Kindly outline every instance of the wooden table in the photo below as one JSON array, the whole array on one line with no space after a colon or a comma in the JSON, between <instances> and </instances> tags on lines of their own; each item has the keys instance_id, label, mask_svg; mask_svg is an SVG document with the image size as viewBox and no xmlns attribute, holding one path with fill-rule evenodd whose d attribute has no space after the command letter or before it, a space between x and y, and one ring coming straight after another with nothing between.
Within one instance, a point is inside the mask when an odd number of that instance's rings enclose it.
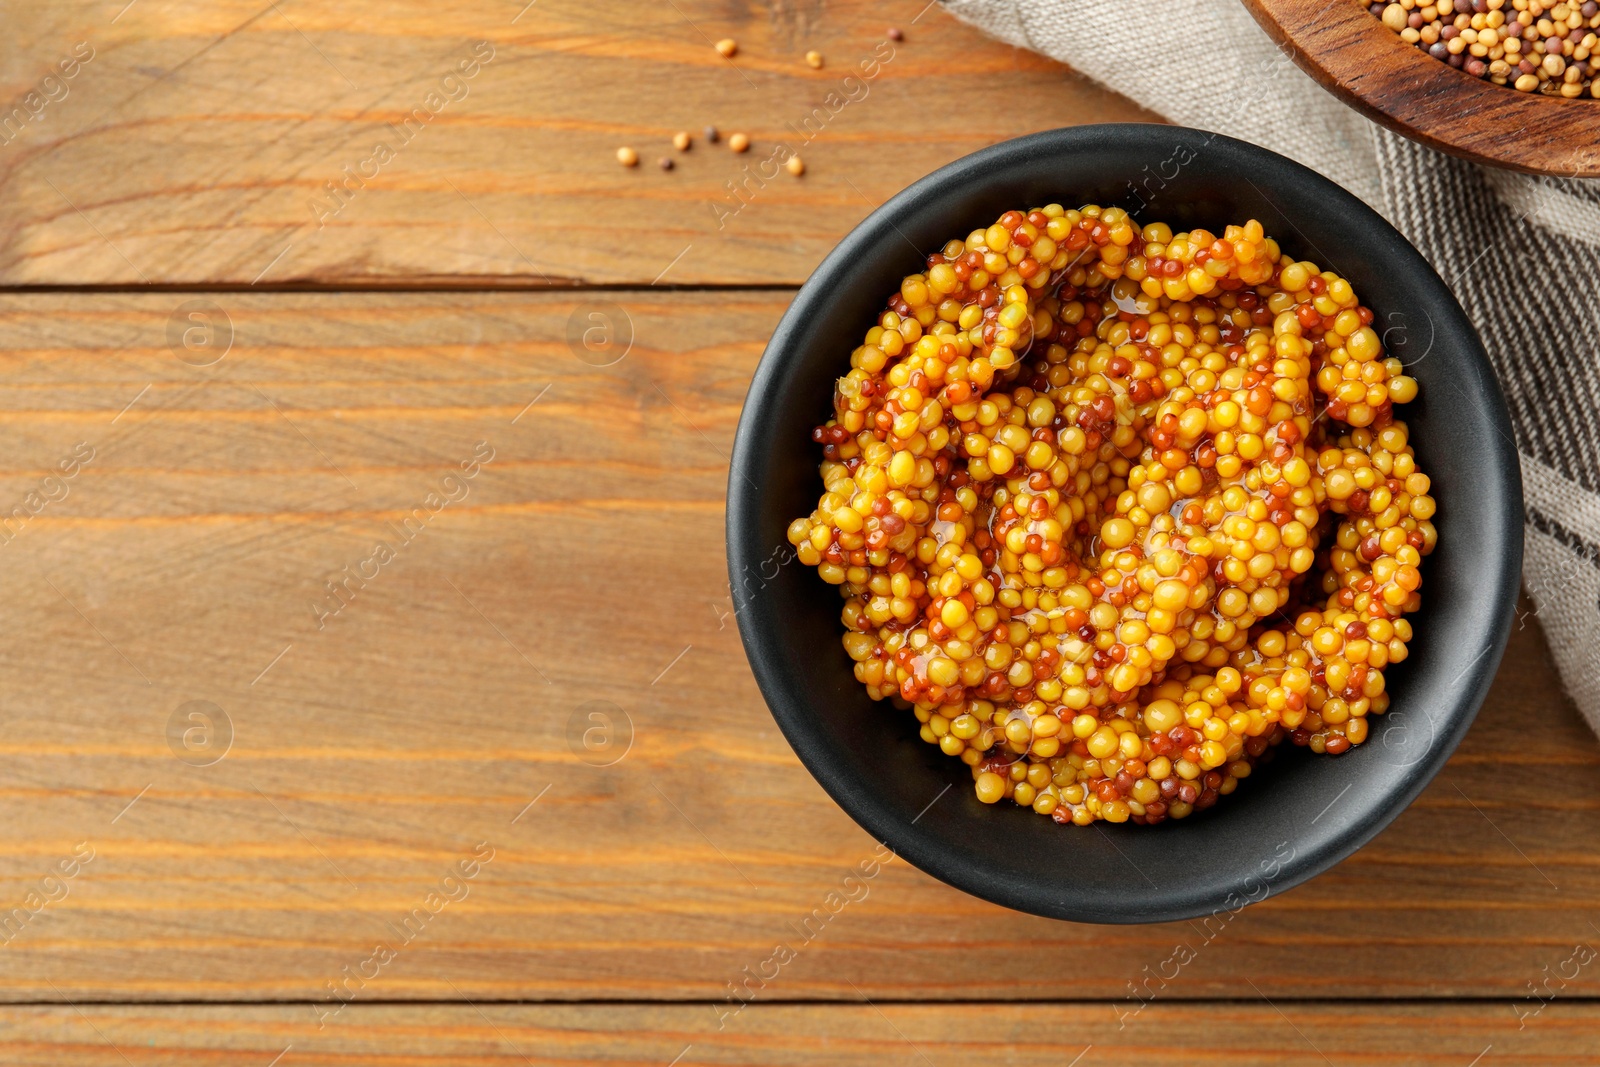
<instances>
[{"instance_id":1,"label":"wooden table","mask_svg":"<svg viewBox=\"0 0 1600 1067\"><path fill-rule=\"evenodd\" d=\"M0 148L0 515L0 570L6 587L0 745L0 1063L101 1064L1057 1064L1589 1064L1600 1044L1600 926L1600 747L1561 692L1530 608L1477 724L1444 773L1394 826L1338 869L1215 926L1088 927L1011 914L893 862L740 1012L730 995L874 847L797 764L757 695L730 616L721 534L726 457L746 384L769 332L812 264L877 202L936 166L999 139L1058 124L1153 117L1040 58L989 42L923 0L595 5L574 0L348 3L113 0L11 6L2 73L12 115ZM745 180L782 140L802 151L806 175ZM708 122L754 140L744 157L697 137ZM667 144L678 128L698 133L684 155ZM635 170L614 161L622 143L645 157ZM875 78L844 80L876 53Z\"/></svg>"}]
</instances>

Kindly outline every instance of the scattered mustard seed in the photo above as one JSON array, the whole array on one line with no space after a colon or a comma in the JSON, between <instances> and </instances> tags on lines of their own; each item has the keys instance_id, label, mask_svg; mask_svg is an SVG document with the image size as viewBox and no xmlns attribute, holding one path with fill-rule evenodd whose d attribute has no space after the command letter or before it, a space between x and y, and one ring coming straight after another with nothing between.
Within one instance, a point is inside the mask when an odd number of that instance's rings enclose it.
<instances>
[{"instance_id":1,"label":"scattered mustard seed","mask_svg":"<svg viewBox=\"0 0 1600 1067\"><path fill-rule=\"evenodd\" d=\"M790 174L798 177L805 172L805 165L802 160L798 155L791 155L785 163L785 168Z\"/></svg>"},{"instance_id":2,"label":"scattered mustard seed","mask_svg":"<svg viewBox=\"0 0 1600 1067\"><path fill-rule=\"evenodd\" d=\"M805 58L806 63L813 69L821 69L824 65L824 59L821 53L815 50L811 50L806 53Z\"/></svg>"},{"instance_id":3,"label":"scattered mustard seed","mask_svg":"<svg viewBox=\"0 0 1600 1067\"><path fill-rule=\"evenodd\" d=\"M616 156L618 162L627 167L631 167L636 166L639 161L638 153L630 147L623 146L617 149Z\"/></svg>"},{"instance_id":4,"label":"scattered mustard seed","mask_svg":"<svg viewBox=\"0 0 1600 1067\"><path fill-rule=\"evenodd\" d=\"M738 52L738 44L734 39L730 38L720 40L716 43L715 47L718 52L725 57L732 57Z\"/></svg>"},{"instance_id":5,"label":"scattered mustard seed","mask_svg":"<svg viewBox=\"0 0 1600 1067\"><path fill-rule=\"evenodd\" d=\"M890 40L897 41L901 41L904 36L902 31L896 27L889 27L887 31L887 35Z\"/></svg>"},{"instance_id":6,"label":"scattered mustard seed","mask_svg":"<svg viewBox=\"0 0 1600 1067\"><path fill-rule=\"evenodd\" d=\"M680 151L686 151L690 148L692 141L690 134L681 130L673 135L672 142L675 148Z\"/></svg>"},{"instance_id":7,"label":"scattered mustard seed","mask_svg":"<svg viewBox=\"0 0 1600 1067\"><path fill-rule=\"evenodd\" d=\"M736 153L743 153L749 148L750 140L748 136L742 133L733 133L728 140L728 145L731 150Z\"/></svg>"},{"instance_id":8,"label":"scattered mustard seed","mask_svg":"<svg viewBox=\"0 0 1600 1067\"><path fill-rule=\"evenodd\" d=\"M670 157L663 156L658 160L658 164L662 170L669 171L673 169L675 165L674 160Z\"/></svg>"},{"instance_id":9,"label":"scattered mustard seed","mask_svg":"<svg viewBox=\"0 0 1600 1067\"><path fill-rule=\"evenodd\" d=\"M713 144L718 142L720 138L719 132L715 126L708 125L704 129L703 134L707 142Z\"/></svg>"}]
</instances>

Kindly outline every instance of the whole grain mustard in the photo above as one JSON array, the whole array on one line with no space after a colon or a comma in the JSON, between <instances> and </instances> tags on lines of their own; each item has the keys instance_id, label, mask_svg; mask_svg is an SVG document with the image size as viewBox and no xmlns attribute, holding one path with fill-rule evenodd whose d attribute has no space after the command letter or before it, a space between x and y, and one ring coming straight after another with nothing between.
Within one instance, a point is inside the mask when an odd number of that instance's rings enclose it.
<instances>
[{"instance_id":1,"label":"whole grain mustard","mask_svg":"<svg viewBox=\"0 0 1600 1067\"><path fill-rule=\"evenodd\" d=\"M1345 278L1285 255L1254 220L1218 233L1139 224L1118 208L1052 206L1003 214L995 224L950 242L894 294L837 382L833 417L815 430L825 490L815 510L788 527L799 558L843 593L844 646L869 694L913 710L923 739L969 765L980 801L1011 800L1062 822L1160 822L1212 806L1284 740L1335 756L1368 739L1370 718L1388 710L1384 668L1406 658L1423 557L1435 546L1434 501L1394 408L1417 396L1417 383L1383 352L1371 315Z\"/></svg>"}]
</instances>

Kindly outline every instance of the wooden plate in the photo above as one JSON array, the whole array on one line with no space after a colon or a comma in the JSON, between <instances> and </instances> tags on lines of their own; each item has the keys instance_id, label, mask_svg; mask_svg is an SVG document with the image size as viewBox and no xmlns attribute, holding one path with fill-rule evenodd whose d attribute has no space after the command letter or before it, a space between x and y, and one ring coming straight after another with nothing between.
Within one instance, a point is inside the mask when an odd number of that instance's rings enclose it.
<instances>
[{"instance_id":1,"label":"wooden plate","mask_svg":"<svg viewBox=\"0 0 1600 1067\"><path fill-rule=\"evenodd\" d=\"M1476 162L1529 172L1578 177L1600 177L1600 99L1550 97L1526 93L1472 77L1407 44L1354 0L1243 0L1256 19L1299 66L1329 90L1376 121L1426 145Z\"/></svg>"}]
</instances>

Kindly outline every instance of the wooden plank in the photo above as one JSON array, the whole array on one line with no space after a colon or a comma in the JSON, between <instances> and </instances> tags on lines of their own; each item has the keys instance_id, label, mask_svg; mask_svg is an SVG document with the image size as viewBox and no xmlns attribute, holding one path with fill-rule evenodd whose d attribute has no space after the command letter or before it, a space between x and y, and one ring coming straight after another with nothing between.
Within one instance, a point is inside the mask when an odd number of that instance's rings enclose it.
<instances>
[{"instance_id":1,"label":"wooden plank","mask_svg":"<svg viewBox=\"0 0 1600 1067\"><path fill-rule=\"evenodd\" d=\"M940 1067L1032 1067L1039 1064L1128 1067L1167 1061L1191 1067L1377 1067L1397 1064L1457 1067L1480 1063L1513 1067L1589 1063L1600 1036L1600 1007L1592 1002L1553 1002L1541 1015L1504 1000L1463 1004L1323 1005L1267 1003L1257 996L1251 1003L1153 1005L1135 1020L1119 1020L1106 1004L828 1005L759 1005L720 1028L707 1005L354 1005L320 1029L304 1005L128 1007L13 1007L0 1011L0 1065L46 1063L63 1067L126 1067L127 1063L337 1065L357 1062L399 1067L444 1064L555 1067L579 1063L659 1067L790 1067L796 1065L936 1064Z\"/></svg>"},{"instance_id":2,"label":"wooden plank","mask_svg":"<svg viewBox=\"0 0 1600 1067\"><path fill-rule=\"evenodd\" d=\"M0 100L22 109L0 136L5 222L0 229L0 285L187 283L406 283L462 280L502 283L798 283L849 228L889 195L937 167L995 141L1044 128L1087 121L1155 119L1049 60L989 40L922 0L805 0L766 7L697 0L609 8L602 28L586 0L472 0L445 8L415 0L328 5L144 0L116 16L115 6L76 0L18 8L6 23L19 45L0 71ZM672 152L671 134L713 125L754 139L745 156L701 142L685 155ZM803 154L805 177L762 168L780 142ZM64 81L57 66L81 43L93 56ZM637 169L619 167L614 152L628 143L645 158ZM741 42L738 56L724 60L710 43L726 36ZM408 135L396 129L421 106L432 109ZM823 51L828 65L813 71L801 58L809 48ZM472 78L456 72L483 41ZM675 155L677 168L664 174L654 162ZM890 22L904 27L904 41L886 38ZM348 185L335 201L327 183Z\"/></svg>"},{"instance_id":3,"label":"wooden plank","mask_svg":"<svg viewBox=\"0 0 1600 1067\"><path fill-rule=\"evenodd\" d=\"M328 999L348 968L369 971L360 999L723 999L783 943L799 947L759 999L1108 998L1122 1003L1183 945L1195 958L1163 981L1160 1000L1253 996L1251 983L1278 998L1518 996L1599 932L1600 747L1560 692L1534 617L1522 621L1479 723L1439 781L1373 845L1312 883L1216 923L1101 929L1021 916L971 899L895 861L807 943L799 927L874 846L800 768L759 700L728 612L722 540L725 458L747 381L789 293L10 294L0 304L0 516L14 515L0 558L7 599L0 707L9 727L0 746L0 918L40 888L66 897L40 906L0 949L0 1000ZM589 766L568 734L588 701L610 700L632 719L632 745L612 767ZM366 961L482 841L495 853L384 967ZM602 312L633 338L624 359L568 346L568 328ZM206 767L205 719L172 721L193 700L213 703L232 726L232 749ZM337 613L324 583L349 567L371 577ZM95 854L66 882L41 883L83 841ZM183 348L207 337L183 306L211 299L212 347ZM1569 996L1600 991L1591 967L1569 981ZM459 478L481 441L494 453L473 478ZM70 479L45 480L84 448L94 449ZM429 493L459 496L433 515ZM396 558L369 563L381 538Z\"/></svg>"}]
</instances>

